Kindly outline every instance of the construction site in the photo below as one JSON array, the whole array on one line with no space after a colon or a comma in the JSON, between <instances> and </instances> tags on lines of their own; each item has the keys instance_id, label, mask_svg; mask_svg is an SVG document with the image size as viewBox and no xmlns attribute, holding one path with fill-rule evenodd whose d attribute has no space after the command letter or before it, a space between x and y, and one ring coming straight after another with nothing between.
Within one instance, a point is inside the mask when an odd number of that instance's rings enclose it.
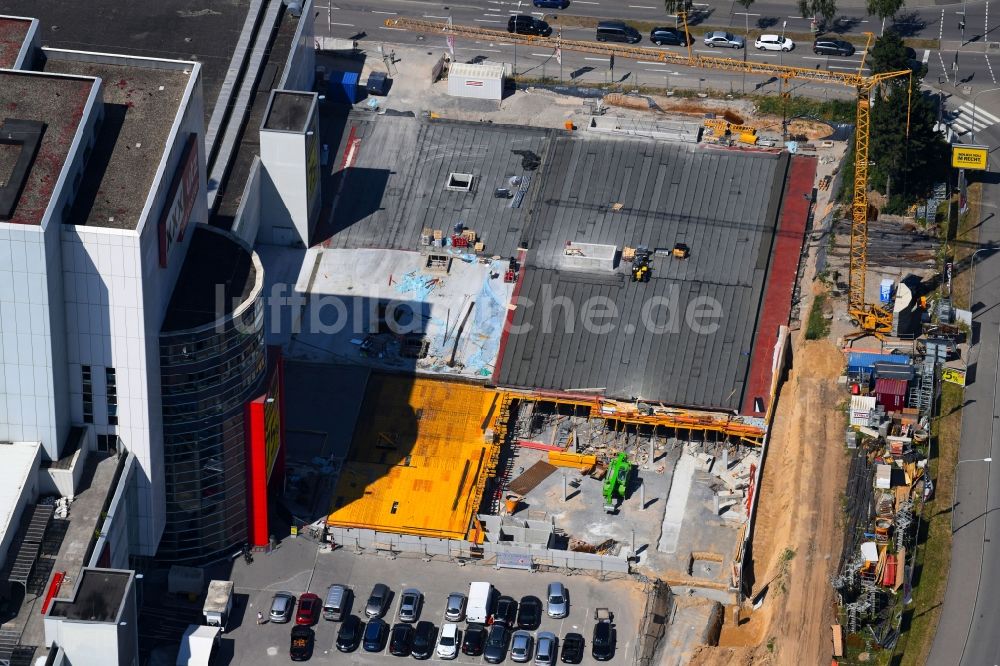
<instances>
[{"instance_id":1,"label":"construction site","mask_svg":"<svg viewBox=\"0 0 1000 666\"><path fill-rule=\"evenodd\" d=\"M330 509L319 523L330 541L366 553L641 577L664 581L678 601L666 642L680 664L699 657L698 645L761 646L763 618L776 613L773 588L792 575L834 581L833 589L809 588L812 627L834 621L833 654L844 653L844 636L870 630L875 644L891 647L899 618L891 614L914 535L915 504L926 490L926 429L940 367L955 358L958 330L938 327L929 346L897 337L926 323L925 274L930 241L921 236L907 255L892 251L901 240L873 229L872 259L855 248L859 232L867 239L866 160L853 173L856 199L846 218L834 211L833 194L850 175L839 170L850 136L782 141L789 124L749 123L719 104L701 114L656 112L610 94L613 112L580 99L527 90L506 107L447 96L438 83L425 95L422 74L440 61L413 53L416 76L398 76L392 95L337 113L344 130L332 152L332 202L300 264L282 266L306 300L295 316L302 325L282 342L293 359L338 371L365 368L359 410L335 424L344 446L332 464ZM851 358L834 353L817 388L830 451L848 448L851 470L823 479L824 491L847 487L849 521L840 553L826 552L830 571L803 573L778 535L799 512L773 475L800 466L806 431L790 433L777 396L790 389L799 429L808 416L797 403L801 369L793 369L793 334L813 297L809 284L821 272L833 272L833 296L848 296L847 312L833 317ZM876 80L858 75L781 71L788 81L799 76L857 88L860 123ZM795 478L799 505L815 468ZM830 539L839 539L834 507L825 507ZM851 422L841 425L836 410L851 397ZM769 448L780 471L764 474ZM324 73L343 66L341 58L328 56ZM828 614L831 601L841 604L836 619ZM685 590L700 602L679 602ZM853 147L867 150L867 133ZM858 333L878 336L857 344Z\"/></svg>"}]
</instances>

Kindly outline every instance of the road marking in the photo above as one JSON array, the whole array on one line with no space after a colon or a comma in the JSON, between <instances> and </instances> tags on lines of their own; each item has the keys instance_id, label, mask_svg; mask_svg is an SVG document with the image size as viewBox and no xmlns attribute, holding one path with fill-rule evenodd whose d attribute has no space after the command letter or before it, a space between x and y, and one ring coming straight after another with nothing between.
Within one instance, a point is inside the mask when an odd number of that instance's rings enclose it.
<instances>
[{"instance_id":1,"label":"road marking","mask_svg":"<svg viewBox=\"0 0 1000 666\"><path fill-rule=\"evenodd\" d=\"M396 15L399 13L397 12L384 11L376 10L371 10L371 13L390 15Z\"/></svg>"},{"instance_id":2,"label":"road marking","mask_svg":"<svg viewBox=\"0 0 1000 666\"><path fill-rule=\"evenodd\" d=\"M637 64L652 65L660 65L665 63L659 62L643 61L639 60L638 62L637 60Z\"/></svg>"},{"instance_id":3,"label":"road marking","mask_svg":"<svg viewBox=\"0 0 1000 666\"><path fill-rule=\"evenodd\" d=\"M344 26L347 27L355 27L355 25L354 24L346 23L330 22L330 25Z\"/></svg>"},{"instance_id":4,"label":"road marking","mask_svg":"<svg viewBox=\"0 0 1000 666\"><path fill-rule=\"evenodd\" d=\"M651 6L646 6L630 5L627 7L631 8L642 9L647 9L654 10L658 8Z\"/></svg>"},{"instance_id":5,"label":"road marking","mask_svg":"<svg viewBox=\"0 0 1000 666\"><path fill-rule=\"evenodd\" d=\"M752 55L763 57L780 57L779 54L761 53L756 53Z\"/></svg>"},{"instance_id":6,"label":"road marking","mask_svg":"<svg viewBox=\"0 0 1000 666\"><path fill-rule=\"evenodd\" d=\"M455 50L464 50L471 51L479 53L480 52L488 52L501 53L500 49L488 49L468 47L455 47Z\"/></svg>"},{"instance_id":7,"label":"road marking","mask_svg":"<svg viewBox=\"0 0 1000 666\"><path fill-rule=\"evenodd\" d=\"M930 50L929 49L925 49L922 59L922 64L927 64L929 59L930 54Z\"/></svg>"},{"instance_id":8,"label":"road marking","mask_svg":"<svg viewBox=\"0 0 1000 666\"><path fill-rule=\"evenodd\" d=\"M545 58L551 57L555 54L553 53L532 53L528 55L539 57L547 57Z\"/></svg>"},{"instance_id":9,"label":"road marking","mask_svg":"<svg viewBox=\"0 0 1000 666\"><path fill-rule=\"evenodd\" d=\"M405 29L401 28L390 27L384 26L378 26L379 28L380 29L398 31L406 31Z\"/></svg>"},{"instance_id":10,"label":"road marking","mask_svg":"<svg viewBox=\"0 0 1000 666\"><path fill-rule=\"evenodd\" d=\"M600 5L599 4L601 3L584 0L575 0L575 4Z\"/></svg>"},{"instance_id":11,"label":"road marking","mask_svg":"<svg viewBox=\"0 0 1000 666\"><path fill-rule=\"evenodd\" d=\"M951 121L951 125L960 135L968 132L972 129L979 132L1000 122L1000 118L992 114L980 107L976 106L971 102L966 102L956 109L956 117ZM973 122L973 111L975 118Z\"/></svg>"},{"instance_id":12,"label":"road marking","mask_svg":"<svg viewBox=\"0 0 1000 666\"><path fill-rule=\"evenodd\" d=\"M994 84L998 84L996 78L987 54L984 53L984 57L992 79Z\"/></svg>"},{"instance_id":13,"label":"road marking","mask_svg":"<svg viewBox=\"0 0 1000 666\"><path fill-rule=\"evenodd\" d=\"M607 63L610 60L607 58L603 58L585 57L584 60L590 61L603 62Z\"/></svg>"},{"instance_id":14,"label":"road marking","mask_svg":"<svg viewBox=\"0 0 1000 666\"><path fill-rule=\"evenodd\" d=\"M948 71L943 60L943 56L939 50L937 53L939 57L940 64L946 80L946 83L950 83L950 79L948 75ZM943 15L943 9L942 12Z\"/></svg>"},{"instance_id":15,"label":"road marking","mask_svg":"<svg viewBox=\"0 0 1000 666\"><path fill-rule=\"evenodd\" d=\"M424 15L423 18L442 20L448 20L450 17L435 16L429 15Z\"/></svg>"},{"instance_id":16,"label":"road marking","mask_svg":"<svg viewBox=\"0 0 1000 666\"><path fill-rule=\"evenodd\" d=\"M671 73L671 70L666 69L646 68L648 69L644 69L644 71L651 72L662 72ZM672 73L676 74L676 71Z\"/></svg>"},{"instance_id":17,"label":"road marking","mask_svg":"<svg viewBox=\"0 0 1000 666\"><path fill-rule=\"evenodd\" d=\"M481 19L474 19L475 22L494 23L501 23L503 22L499 20Z\"/></svg>"},{"instance_id":18,"label":"road marking","mask_svg":"<svg viewBox=\"0 0 1000 666\"><path fill-rule=\"evenodd\" d=\"M945 18L945 9L941 9L941 15L939 23L939 40L943 39L943 30Z\"/></svg>"}]
</instances>

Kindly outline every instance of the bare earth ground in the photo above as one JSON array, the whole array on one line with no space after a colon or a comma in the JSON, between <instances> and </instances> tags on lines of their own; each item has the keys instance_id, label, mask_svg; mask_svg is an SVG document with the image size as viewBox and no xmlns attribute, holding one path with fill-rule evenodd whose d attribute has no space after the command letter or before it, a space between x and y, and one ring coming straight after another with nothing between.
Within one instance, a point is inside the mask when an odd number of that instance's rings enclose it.
<instances>
[{"instance_id":1,"label":"bare earth ground","mask_svg":"<svg viewBox=\"0 0 1000 666\"><path fill-rule=\"evenodd\" d=\"M778 575L761 607L738 627L732 626L732 609L728 610L718 648L702 648L691 662L703 666L775 664L801 665L830 663L830 625L835 622L833 593L829 580L837 564L842 541L840 518L841 497L846 477L846 460L843 447L844 413L839 406L844 396L838 391L836 380L843 366L843 356L831 341L799 341L794 345L792 370L780 396L763 476L757 524L753 543L754 593ZM796 551L785 576L780 575L782 553L789 548Z\"/></svg>"}]
</instances>

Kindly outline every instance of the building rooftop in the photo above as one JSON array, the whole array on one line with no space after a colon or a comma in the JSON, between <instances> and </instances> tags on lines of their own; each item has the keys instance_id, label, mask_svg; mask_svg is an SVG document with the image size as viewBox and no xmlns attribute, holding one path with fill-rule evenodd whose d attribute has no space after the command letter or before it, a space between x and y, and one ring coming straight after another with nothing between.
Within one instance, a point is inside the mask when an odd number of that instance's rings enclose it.
<instances>
[{"instance_id":1,"label":"building rooftop","mask_svg":"<svg viewBox=\"0 0 1000 666\"><path fill-rule=\"evenodd\" d=\"M250 250L228 233L206 226L198 226L193 229L193 236L179 276L161 329L162 333L173 333L203 326L230 314L248 298L261 276L258 271L259 264ZM221 312L217 308L218 290L220 286L224 289L223 300L225 310Z\"/></svg>"},{"instance_id":2,"label":"building rooftop","mask_svg":"<svg viewBox=\"0 0 1000 666\"><path fill-rule=\"evenodd\" d=\"M8 69L13 67L27 37L32 20L12 17L0 17L0 69Z\"/></svg>"},{"instance_id":3,"label":"building rooftop","mask_svg":"<svg viewBox=\"0 0 1000 666\"><path fill-rule=\"evenodd\" d=\"M369 377L364 403L351 448L335 489L328 525L344 527L362 527L381 531L457 539L465 538L474 512L478 510L482 495L480 481L487 472L493 446L485 441L483 428L497 394L473 385L379 374Z\"/></svg>"},{"instance_id":4,"label":"building rooftop","mask_svg":"<svg viewBox=\"0 0 1000 666\"><path fill-rule=\"evenodd\" d=\"M140 61L132 60L126 65L61 58L58 52L48 51L44 71L101 78L105 114L90 161L67 222L71 224L126 229L136 229L171 130L191 75L190 69L149 67L139 66Z\"/></svg>"},{"instance_id":5,"label":"building rooftop","mask_svg":"<svg viewBox=\"0 0 1000 666\"><path fill-rule=\"evenodd\" d=\"M17 525L11 524L26 483L36 471L36 462L40 457L40 444L33 442L0 442L0 541L9 529L17 529ZM6 553L0 553L0 563L6 558Z\"/></svg>"},{"instance_id":6,"label":"building rooftop","mask_svg":"<svg viewBox=\"0 0 1000 666\"><path fill-rule=\"evenodd\" d=\"M427 227L450 235L458 222L477 233L489 255L512 256L529 220L529 198L537 186L538 172L526 167L537 167L545 147L549 130L466 122L423 120L410 117L380 116L376 122L348 122L350 128L343 133L356 141L357 158L353 168L346 172L344 190L355 195L340 198L332 229L319 229L323 237L330 236L327 246L335 248L365 248L418 249L422 230ZM495 188L512 188L510 178L515 176L527 182L527 194L518 208L511 205L519 200L495 198ZM471 192L446 188L451 172L473 175Z\"/></svg>"},{"instance_id":7,"label":"building rooftop","mask_svg":"<svg viewBox=\"0 0 1000 666\"><path fill-rule=\"evenodd\" d=\"M43 46L76 50L196 61L202 64L202 81L205 100L205 118L207 122L228 68L247 14L249 2L212 2L210 6L194 6L188 0L163 0L153 3L122 3L111 0L89 0L85 2L38 2L34 0L5 0L3 9L6 13L39 19ZM113 17L113 20L95 21L95 17Z\"/></svg>"},{"instance_id":8,"label":"building rooftop","mask_svg":"<svg viewBox=\"0 0 1000 666\"><path fill-rule=\"evenodd\" d=\"M588 392L681 406L736 410L741 405L789 158L769 153L725 151L678 143L562 136L553 140L527 241L527 268L517 297L513 325L524 332L507 336L496 382L502 386ZM569 242L656 249L650 282L631 282L629 263L590 269L568 268L563 253ZM714 330L698 326L688 313L714 306L719 314ZM691 255L686 259L671 258L670 251L678 244L686 245Z\"/></svg>"},{"instance_id":9,"label":"building rooftop","mask_svg":"<svg viewBox=\"0 0 1000 666\"><path fill-rule=\"evenodd\" d=\"M313 93L281 91L274 91L261 129L296 132L306 132L313 107L317 102L317 95Z\"/></svg>"},{"instance_id":10,"label":"building rooftop","mask_svg":"<svg viewBox=\"0 0 1000 666\"><path fill-rule=\"evenodd\" d=\"M71 145L81 122L83 109L94 85L94 81L64 76L43 76L36 73L5 71L0 73L0 108L4 109L1 122L6 119L38 121L45 124L41 142L29 169L9 222L13 223L37 225L41 223L53 193L54 187L63 168ZM10 175L15 158L12 151L5 149L6 158L0 158L5 167L0 179L6 180Z\"/></svg>"},{"instance_id":11,"label":"building rooftop","mask_svg":"<svg viewBox=\"0 0 1000 666\"><path fill-rule=\"evenodd\" d=\"M113 622L117 619L129 588L133 572L107 569L84 568L81 572L81 577L70 600L54 600L48 613L49 617L59 617L71 620L79 620L97 622Z\"/></svg>"}]
</instances>

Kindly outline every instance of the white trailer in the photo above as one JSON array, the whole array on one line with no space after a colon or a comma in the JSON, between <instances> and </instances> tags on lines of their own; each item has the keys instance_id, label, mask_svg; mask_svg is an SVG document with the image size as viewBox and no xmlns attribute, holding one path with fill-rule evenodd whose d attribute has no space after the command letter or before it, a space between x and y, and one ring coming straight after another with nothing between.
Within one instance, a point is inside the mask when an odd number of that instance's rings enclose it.
<instances>
[{"instance_id":1,"label":"white trailer","mask_svg":"<svg viewBox=\"0 0 1000 666\"><path fill-rule=\"evenodd\" d=\"M494 594L494 590L492 584L488 582L471 582L470 587L466 613L468 622L472 622L485 623L492 610L492 603Z\"/></svg>"},{"instance_id":2,"label":"white trailer","mask_svg":"<svg viewBox=\"0 0 1000 666\"><path fill-rule=\"evenodd\" d=\"M224 631L227 624L229 615L232 609L234 584L232 581L212 580L209 584L206 598L203 608L203 613L206 625L210 626L219 627Z\"/></svg>"},{"instance_id":3,"label":"white trailer","mask_svg":"<svg viewBox=\"0 0 1000 666\"><path fill-rule=\"evenodd\" d=\"M502 101L506 69L505 64L489 63L480 64L460 63L452 63L449 68L448 75L448 94L451 96Z\"/></svg>"}]
</instances>

